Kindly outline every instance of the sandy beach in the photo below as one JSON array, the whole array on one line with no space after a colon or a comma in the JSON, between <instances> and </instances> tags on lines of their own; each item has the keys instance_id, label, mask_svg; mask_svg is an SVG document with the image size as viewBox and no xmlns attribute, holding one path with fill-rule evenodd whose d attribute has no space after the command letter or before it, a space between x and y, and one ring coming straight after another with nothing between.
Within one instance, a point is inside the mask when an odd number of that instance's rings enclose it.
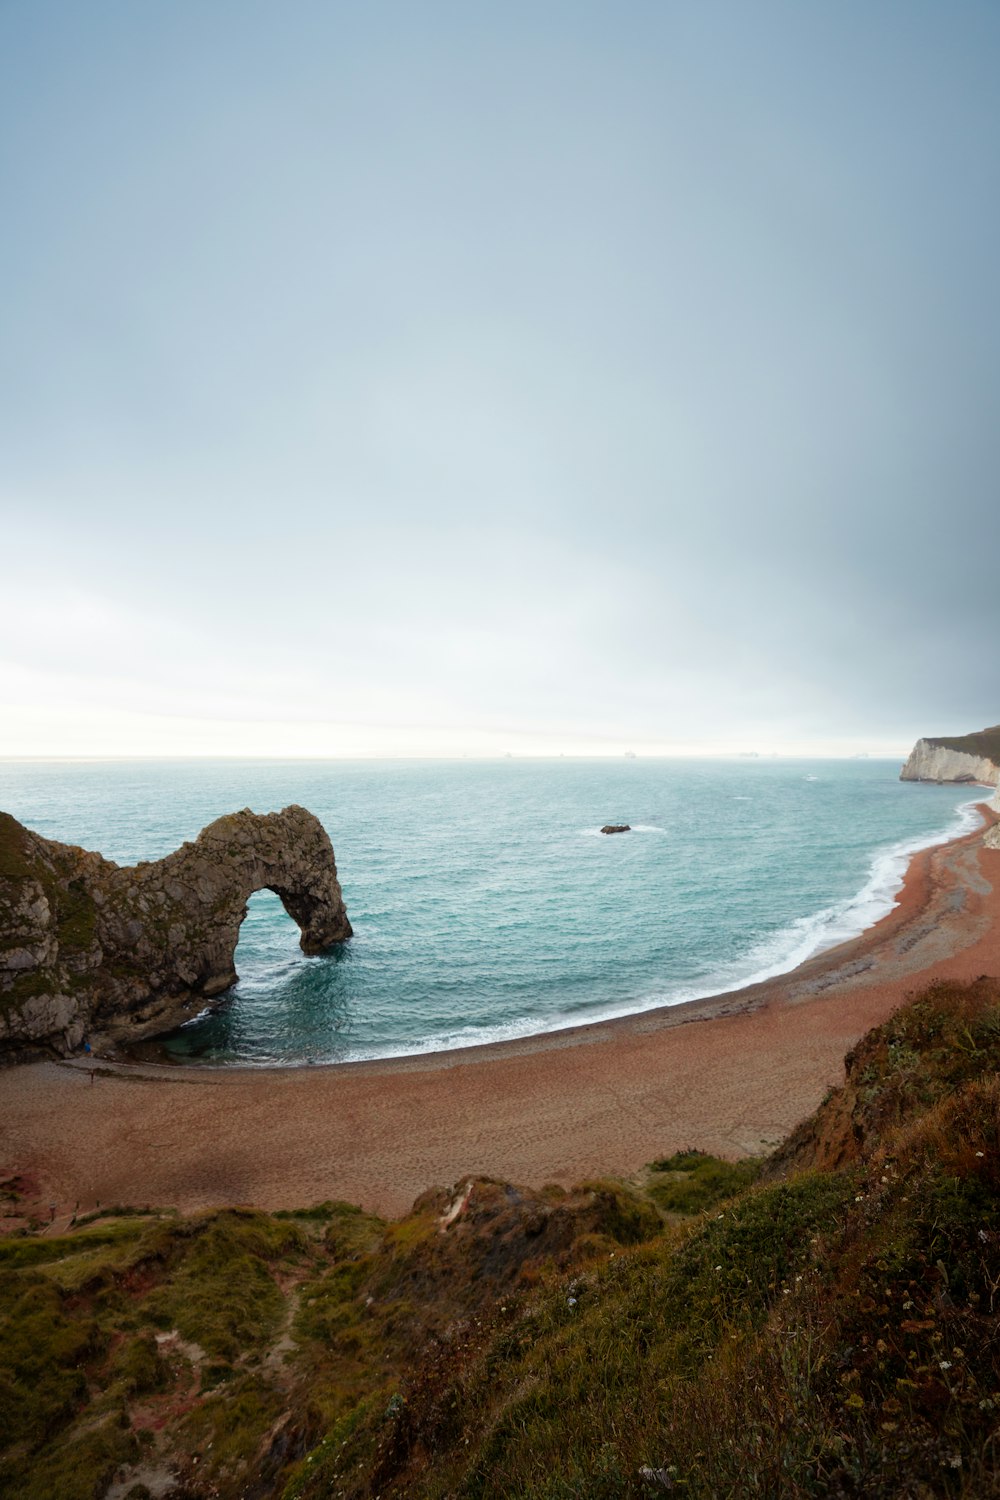
<instances>
[{"instance_id":1,"label":"sandy beach","mask_svg":"<svg viewBox=\"0 0 1000 1500\"><path fill-rule=\"evenodd\" d=\"M629 1175L657 1156L688 1146L731 1157L763 1151L783 1138L843 1076L843 1057L854 1041L934 977L963 980L1000 972L1000 851L983 848L981 830L913 857L896 908L864 935L812 959L788 975L713 999L510 1043L388 1062L272 1070L175 1068L72 1060L12 1068L0 1074L0 1181L19 1175L37 1212L56 1208L55 1227L99 1204L170 1205L186 1210L233 1203L285 1209L339 1197L389 1216L404 1213L421 1191L478 1173L533 1184L578 1182L599 1174Z\"/></svg>"}]
</instances>

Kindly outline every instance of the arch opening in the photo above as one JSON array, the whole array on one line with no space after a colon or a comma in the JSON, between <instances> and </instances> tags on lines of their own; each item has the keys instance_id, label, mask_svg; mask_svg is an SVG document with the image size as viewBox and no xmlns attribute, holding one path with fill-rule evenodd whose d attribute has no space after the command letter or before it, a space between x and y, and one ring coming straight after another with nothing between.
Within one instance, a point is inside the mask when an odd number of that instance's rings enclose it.
<instances>
[{"instance_id":1,"label":"arch opening","mask_svg":"<svg viewBox=\"0 0 1000 1500\"><path fill-rule=\"evenodd\" d=\"M276 892L268 887L261 887L250 894L246 903L244 916L240 922L234 958L234 966L239 976L255 965L264 950L273 952L280 948L290 958L297 952L300 933L299 926L287 911Z\"/></svg>"}]
</instances>

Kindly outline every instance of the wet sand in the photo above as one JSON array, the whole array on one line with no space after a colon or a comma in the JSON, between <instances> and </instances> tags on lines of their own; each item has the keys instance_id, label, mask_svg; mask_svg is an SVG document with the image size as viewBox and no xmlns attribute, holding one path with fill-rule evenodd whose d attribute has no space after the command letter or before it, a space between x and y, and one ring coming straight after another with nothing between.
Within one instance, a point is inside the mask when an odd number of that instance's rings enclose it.
<instances>
[{"instance_id":1,"label":"wet sand","mask_svg":"<svg viewBox=\"0 0 1000 1500\"><path fill-rule=\"evenodd\" d=\"M56 1228L98 1204L171 1205L184 1210L235 1203L286 1209L339 1197L389 1216L404 1213L421 1191L478 1173L531 1184L578 1182L599 1174L629 1175L657 1156L692 1146L733 1158L777 1144L842 1078L845 1051L915 991L935 977L963 980L1000 972L1000 850L984 849L982 830L914 857L896 908L866 934L810 960L788 975L713 999L510 1043L388 1062L270 1070L181 1068L74 1061L35 1064L0 1072L0 1181L21 1174L36 1208L56 1205Z\"/></svg>"}]
</instances>

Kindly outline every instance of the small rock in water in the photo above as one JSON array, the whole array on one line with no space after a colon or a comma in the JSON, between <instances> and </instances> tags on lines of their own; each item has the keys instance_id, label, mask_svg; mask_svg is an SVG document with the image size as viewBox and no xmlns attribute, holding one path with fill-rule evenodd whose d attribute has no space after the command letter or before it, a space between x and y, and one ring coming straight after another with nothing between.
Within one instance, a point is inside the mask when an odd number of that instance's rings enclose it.
<instances>
[{"instance_id":1,"label":"small rock in water","mask_svg":"<svg viewBox=\"0 0 1000 1500\"><path fill-rule=\"evenodd\" d=\"M624 825L615 825L609 824L604 826L599 830L603 834L608 834L623 833L631 830L631 826L626 824Z\"/></svg>"}]
</instances>

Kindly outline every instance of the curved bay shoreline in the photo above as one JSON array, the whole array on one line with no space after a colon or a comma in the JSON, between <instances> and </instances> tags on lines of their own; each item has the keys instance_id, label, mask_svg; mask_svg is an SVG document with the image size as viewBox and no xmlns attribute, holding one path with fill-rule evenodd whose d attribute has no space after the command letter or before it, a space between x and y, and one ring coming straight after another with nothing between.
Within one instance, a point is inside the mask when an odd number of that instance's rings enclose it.
<instances>
[{"instance_id":1,"label":"curved bay shoreline","mask_svg":"<svg viewBox=\"0 0 1000 1500\"><path fill-rule=\"evenodd\" d=\"M910 994L935 978L965 980L1000 971L1000 851L982 847L982 828L912 858L896 908L861 936L819 954L785 975L719 996L518 1040L436 1054L306 1068L228 1069L82 1061L36 1063L5 1072L0 1087L0 1180L20 1176L28 1205L56 1205L56 1226L99 1203L175 1206L183 1210L238 1204L284 1209L339 1197L389 1216L403 1213L424 1189L479 1174L526 1182L571 1184L599 1174L629 1175L655 1157L689 1146L732 1157L763 1150L781 1140L843 1076L843 1054ZM983 804L986 827L998 816Z\"/></svg>"}]
</instances>

